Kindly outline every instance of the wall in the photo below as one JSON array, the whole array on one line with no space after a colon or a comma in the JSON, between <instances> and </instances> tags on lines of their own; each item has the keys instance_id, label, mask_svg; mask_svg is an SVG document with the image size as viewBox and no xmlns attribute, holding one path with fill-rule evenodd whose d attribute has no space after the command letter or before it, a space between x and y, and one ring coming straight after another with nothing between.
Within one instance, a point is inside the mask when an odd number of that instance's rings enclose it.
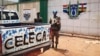
<instances>
[{"instance_id":1,"label":"wall","mask_svg":"<svg viewBox=\"0 0 100 56\"><path fill-rule=\"evenodd\" d=\"M40 3L38 2L31 2L27 3L23 3L19 4L19 12L21 19L22 22L29 22L27 21L32 22L34 21L34 18L36 18L36 13L39 12L40 12ZM31 14L30 20L25 20L23 16L25 16L23 14L25 9L26 10L27 9L30 10L30 14Z\"/></svg>"},{"instance_id":2,"label":"wall","mask_svg":"<svg viewBox=\"0 0 100 56\"><path fill-rule=\"evenodd\" d=\"M77 4L77 0L53 0L48 0L48 18L50 21L50 18L53 18L53 13L52 12L53 10L57 10L58 12L58 14L57 15L61 17L61 25L62 29L61 27L61 32L72 33L78 34L89 35L100 36L100 0L79 0L79 3L87 3L86 8L87 6L87 8L86 12L81 13L76 19L70 19L68 15L69 14L63 13L63 5L68 4L69 4L69 1L72 3L70 4Z\"/></svg>"},{"instance_id":3,"label":"wall","mask_svg":"<svg viewBox=\"0 0 100 56\"><path fill-rule=\"evenodd\" d=\"M12 4L14 5L9 5L5 8L9 10L13 10L17 11L17 4Z\"/></svg>"},{"instance_id":4,"label":"wall","mask_svg":"<svg viewBox=\"0 0 100 56\"><path fill-rule=\"evenodd\" d=\"M39 12L40 12L40 5L39 1L34 1L36 2L27 2L23 3L13 4L7 5L6 9L11 10L13 10L18 11L18 12L20 19L21 22L34 22L34 18L36 18L36 13ZM23 16L24 16L24 10L28 10L26 9L30 10L30 15L31 15L29 19L30 20L26 20Z\"/></svg>"}]
</instances>

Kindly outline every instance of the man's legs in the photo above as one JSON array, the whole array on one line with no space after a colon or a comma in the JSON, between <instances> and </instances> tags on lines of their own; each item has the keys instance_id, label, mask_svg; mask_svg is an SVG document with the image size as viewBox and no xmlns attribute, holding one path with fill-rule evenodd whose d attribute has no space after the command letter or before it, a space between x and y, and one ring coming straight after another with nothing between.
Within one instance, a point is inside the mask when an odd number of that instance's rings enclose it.
<instances>
[{"instance_id":1,"label":"man's legs","mask_svg":"<svg viewBox=\"0 0 100 56\"><path fill-rule=\"evenodd\" d=\"M57 49L59 40L59 34L60 33L56 32L56 36L54 37L56 37L56 41L55 44L56 44L55 48Z\"/></svg>"},{"instance_id":2,"label":"man's legs","mask_svg":"<svg viewBox=\"0 0 100 56\"><path fill-rule=\"evenodd\" d=\"M52 48L54 48L54 35L52 35Z\"/></svg>"}]
</instances>

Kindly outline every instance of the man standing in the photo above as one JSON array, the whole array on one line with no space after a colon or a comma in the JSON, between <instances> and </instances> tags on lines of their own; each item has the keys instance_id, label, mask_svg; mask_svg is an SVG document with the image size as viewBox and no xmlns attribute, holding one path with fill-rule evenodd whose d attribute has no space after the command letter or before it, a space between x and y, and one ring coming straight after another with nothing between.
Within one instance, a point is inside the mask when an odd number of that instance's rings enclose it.
<instances>
[{"instance_id":1,"label":"man standing","mask_svg":"<svg viewBox=\"0 0 100 56\"><path fill-rule=\"evenodd\" d=\"M60 28L61 28L60 17L56 17L56 20L51 26L52 35L51 33L52 44L52 48L56 48L57 50L59 39L59 34ZM54 44L54 40L55 38L55 42ZM55 47L54 45L55 43Z\"/></svg>"},{"instance_id":2,"label":"man standing","mask_svg":"<svg viewBox=\"0 0 100 56\"><path fill-rule=\"evenodd\" d=\"M42 18L40 16L40 12L37 13L37 18L34 19L34 22L37 23L42 23Z\"/></svg>"}]
</instances>

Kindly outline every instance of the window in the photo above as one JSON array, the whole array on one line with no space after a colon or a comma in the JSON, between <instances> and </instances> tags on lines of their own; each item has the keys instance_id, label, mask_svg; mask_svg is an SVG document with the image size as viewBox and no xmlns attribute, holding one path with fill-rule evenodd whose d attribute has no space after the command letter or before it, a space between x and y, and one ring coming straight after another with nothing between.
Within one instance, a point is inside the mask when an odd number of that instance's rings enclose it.
<instances>
[{"instance_id":1,"label":"window","mask_svg":"<svg viewBox=\"0 0 100 56\"><path fill-rule=\"evenodd\" d=\"M18 16L16 12L3 12L2 17L2 19L1 18L1 11L0 13L0 20L10 20L14 20L18 19Z\"/></svg>"},{"instance_id":2,"label":"window","mask_svg":"<svg viewBox=\"0 0 100 56\"><path fill-rule=\"evenodd\" d=\"M11 18L11 20L13 20L18 19L18 15L14 12L12 12L8 14Z\"/></svg>"}]
</instances>

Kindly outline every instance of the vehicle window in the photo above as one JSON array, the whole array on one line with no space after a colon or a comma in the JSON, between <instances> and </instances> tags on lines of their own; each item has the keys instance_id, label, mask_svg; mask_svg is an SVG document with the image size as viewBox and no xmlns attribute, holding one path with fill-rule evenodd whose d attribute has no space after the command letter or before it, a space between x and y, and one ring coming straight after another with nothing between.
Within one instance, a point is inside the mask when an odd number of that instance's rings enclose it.
<instances>
[{"instance_id":1,"label":"vehicle window","mask_svg":"<svg viewBox=\"0 0 100 56\"><path fill-rule=\"evenodd\" d=\"M9 12L3 12L2 16L0 11L0 16L1 16L0 20L10 20L10 17L8 15Z\"/></svg>"},{"instance_id":2,"label":"vehicle window","mask_svg":"<svg viewBox=\"0 0 100 56\"><path fill-rule=\"evenodd\" d=\"M10 18L11 16L11 20L19 19L18 18L18 17L17 13L13 12L12 12L10 13L9 14Z\"/></svg>"},{"instance_id":3,"label":"vehicle window","mask_svg":"<svg viewBox=\"0 0 100 56\"><path fill-rule=\"evenodd\" d=\"M6 19L6 15L4 13L2 17L4 18L2 19Z\"/></svg>"},{"instance_id":4,"label":"vehicle window","mask_svg":"<svg viewBox=\"0 0 100 56\"><path fill-rule=\"evenodd\" d=\"M2 18L4 19L2 20L10 20L10 18L8 14L10 12L3 12L3 15L7 16Z\"/></svg>"},{"instance_id":5,"label":"vehicle window","mask_svg":"<svg viewBox=\"0 0 100 56\"><path fill-rule=\"evenodd\" d=\"M3 12L2 17L2 19L1 18L1 11L0 13L0 20L9 20L13 20L18 19L18 15L14 12Z\"/></svg>"}]
</instances>

